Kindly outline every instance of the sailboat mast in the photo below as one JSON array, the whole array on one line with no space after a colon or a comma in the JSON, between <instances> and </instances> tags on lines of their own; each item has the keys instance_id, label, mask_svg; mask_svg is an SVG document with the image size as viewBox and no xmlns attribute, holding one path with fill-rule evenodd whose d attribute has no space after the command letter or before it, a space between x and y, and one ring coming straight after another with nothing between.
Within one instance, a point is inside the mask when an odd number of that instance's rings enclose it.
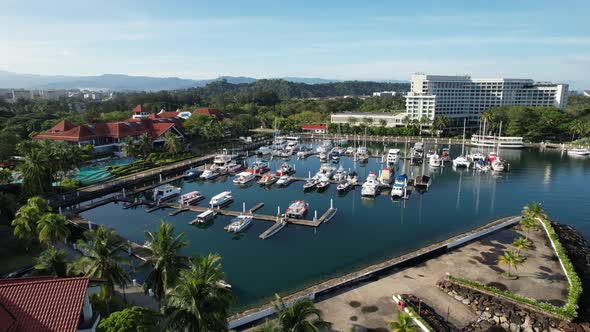
<instances>
[{"instance_id":1,"label":"sailboat mast","mask_svg":"<svg viewBox=\"0 0 590 332\"><path fill-rule=\"evenodd\" d=\"M499 130L498 139L496 147L496 152L498 159L499 157L500 140L502 128L502 121L500 121Z\"/></svg>"},{"instance_id":2,"label":"sailboat mast","mask_svg":"<svg viewBox=\"0 0 590 332\"><path fill-rule=\"evenodd\" d=\"M465 137L466 123L466 119L464 119L463 133L462 140L462 145L461 156L464 156Z\"/></svg>"}]
</instances>

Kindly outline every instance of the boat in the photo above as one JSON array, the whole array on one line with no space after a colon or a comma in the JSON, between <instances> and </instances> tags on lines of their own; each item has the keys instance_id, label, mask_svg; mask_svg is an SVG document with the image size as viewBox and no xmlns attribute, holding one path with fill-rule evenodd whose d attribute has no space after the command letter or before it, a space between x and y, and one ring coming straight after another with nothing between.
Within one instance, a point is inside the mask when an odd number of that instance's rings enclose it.
<instances>
[{"instance_id":1,"label":"boat","mask_svg":"<svg viewBox=\"0 0 590 332\"><path fill-rule=\"evenodd\" d=\"M327 153L331 150L333 146L331 141L329 140L325 140L317 147L316 152L319 153Z\"/></svg>"},{"instance_id":2,"label":"boat","mask_svg":"<svg viewBox=\"0 0 590 332\"><path fill-rule=\"evenodd\" d=\"M487 148L504 148L517 149L524 148L525 146L523 141L523 137L502 137L500 132L499 136L480 135L476 134L472 135L470 142L472 146Z\"/></svg>"},{"instance_id":3,"label":"boat","mask_svg":"<svg viewBox=\"0 0 590 332\"><path fill-rule=\"evenodd\" d=\"M353 186L352 184L346 181L341 181L337 186L337 190L339 193L343 193L347 192L351 190Z\"/></svg>"},{"instance_id":4,"label":"boat","mask_svg":"<svg viewBox=\"0 0 590 332\"><path fill-rule=\"evenodd\" d=\"M280 167L275 173L276 176L290 175L294 173L295 173L294 167L286 163L283 163Z\"/></svg>"},{"instance_id":5,"label":"boat","mask_svg":"<svg viewBox=\"0 0 590 332\"><path fill-rule=\"evenodd\" d=\"M213 219L214 219L217 214L216 210L210 209L209 209L199 214L195 219L188 223L192 225L199 223L200 224L205 223Z\"/></svg>"},{"instance_id":6,"label":"boat","mask_svg":"<svg viewBox=\"0 0 590 332\"><path fill-rule=\"evenodd\" d=\"M199 177L199 176L204 172L196 168L188 168L183 174L183 179L186 180L194 179Z\"/></svg>"},{"instance_id":7,"label":"boat","mask_svg":"<svg viewBox=\"0 0 590 332\"><path fill-rule=\"evenodd\" d=\"M356 153L356 157L359 162L367 162L369 157L369 154L367 148L363 146L364 147L358 147Z\"/></svg>"},{"instance_id":8,"label":"boat","mask_svg":"<svg viewBox=\"0 0 590 332\"><path fill-rule=\"evenodd\" d=\"M350 171L347 176L346 181L351 184L354 185L356 185L358 182L358 174L354 171Z\"/></svg>"},{"instance_id":9,"label":"boat","mask_svg":"<svg viewBox=\"0 0 590 332\"><path fill-rule=\"evenodd\" d=\"M485 155L483 153L479 152L476 152L471 155L470 156L473 161L483 160L485 159Z\"/></svg>"},{"instance_id":10,"label":"boat","mask_svg":"<svg viewBox=\"0 0 590 332\"><path fill-rule=\"evenodd\" d=\"M450 149L448 148L443 148L441 154L440 159L441 157L442 162L448 162L452 160L450 154Z\"/></svg>"},{"instance_id":11,"label":"boat","mask_svg":"<svg viewBox=\"0 0 590 332\"><path fill-rule=\"evenodd\" d=\"M254 174L263 174L269 171L270 169L267 162L256 160L250 166L246 171L247 172Z\"/></svg>"},{"instance_id":12,"label":"boat","mask_svg":"<svg viewBox=\"0 0 590 332\"><path fill-rule=\"evenodd\" d=\"M278 177L272 174L266 174L262 176L258 182L258 184L265 186L269 186L278 181Z\"/></svg>"},{"instance_id":13,"label":"boat","mask_svg":"<svg viewBox=\"0 0 590 332\"><path fill-rule=\"evenodd\" d=\"M316 185L316 189L319 191L323 191L324 190L330 185L330 181L328 177L322 176L318 181Z\"/></svg>"},{"instance_id":14,"label":"boat","mask_svg":"<svg viewBox=\"0 0 590 332\"><path fill-rule=\"evenodd\" d=\"M498 158L499 159L495 159L491 164L491 166L492 170L496 172L500 172L504 171L506 167L505 166L503 161L502 161Z\"/></svg>"},{"instance_id":15,"label":"boat","mask_svg":"<svg viewBox=\"0 0 590 332\"><path fill-rule=\"evenodd\" d=\"M417 190L427 191L428 190L431 183L431 177L426 175L420 175L416 177L414 184Z\"/></svg>"},{"instance_id":16,"label":"boat","mask_svg":"<svg viewBox=\"0 0 590 332\"><path fill-rule=\"evenodd\" d=\"M394 181L394 183L392 187L391 194L390 194L392 198L406 198L408 193L407 188L408 178L406 174L402 174L402 175L397 176Z\"/></svg>"},{"instance_id":17,"label":"boat","mask_svg":"<svg viewBox=\"0 0 590 332\"><path fill-rule=\"evenodd\" d=\"M287 151L291 154L293 154L299 150L299 145L297 140L288 140L287 146L285 148L286 152Z\"/></svg>"},{"instance_id":18,"label":"boat","mask_svg":"<svg viewBox=\"0 0 590 332\"><path fill-rule=\"evenodd\" d=\"M353 155L355 151L354 147L350 146L345 150L344 154L349 155Z\"/></svg>"},{"instance_id":19,"label":"boat","mask_svg":"<svg viewBox=\"0 0 590 332\"><path fill-rule=\"evenodd\" d=\"M411 152L413 157L421 160L423 158L424 154L424 144L421 142L416 142L412 148Z\"/></svg>"},{"instance_id":20,"label":"boat","mask_svg":"<svg viewBox=\"0 0 590 332\"><path fill-rule=\"evenodd\" d=\"M256 178L255 174L245 171L235 175L237 176L233 179L233 183L242 185L247 183L255 179Z\"/></svg>"},{"instance_id":21,"label":"boat","mask_svg":"<svg viewBox=\"0 0 590 332\"><path fill-rule=\"evenodd\" d=\"M590 149L586 148L574 148L572 149L568 149L567 152L568 155L577 156L586 156L590 155Z\"/></svg>"},{"instance_id":22,"label":"boat","mask_svg":"<svg viewBox=\"0 0 590 332\"><path fill-rule=\"evenodd\" d=\"M153 200L157 202L161 202L179 195L181 192L181 188L177 187L167 184L156 187L156 188L153 189Z\"/></svg>"},{"instance_id":23,"label":"boat","mask_svg":"<svg viewBox=\"0 0 590 332\"><path fill-rule=\"evenodd\" d=\"M190 205L195 203L205 198L199 191L191 191L191 192L181 195L178 202L182 205Z\"/></svg>"},{"instance_id":24,"label":"boat","mask_svg":"<svg viewBox=\"0 0 590 332\"><path fill-rule=\"evenodd\" d=\"M318 159L322 162L326 162L328 159L328 155L324 152L320 152L318 155Z\"/></svg>"},{"instance_id":25,"label":"boat","mask_svg":"<svg viewBox=\"0 0 590 332\"><path fill-rule=\"evenodd\" d=\"M483 160L481 159L473 162L473 166L475 170L486 172L490 170L490 166Z\"/></svg>"},{"instance_id":26,"label":"boat","mask_svg":"<svg viewBox=\"0 0 590 332\"><path fill-rule=\"evenodd\" d=\"M308 210L309 206L304 200L297 200L293 202L292 202L286 210L285 212L285 216L289 218L295 218L300 219L304 217Z\"/></svg>"},{"instance_id":27,"label":"boat","mask_svg":"<svg viewBox=\"0 0 590 332\"><path fill-rule=\"evenodd\" d=\"M268 146L262 146L257 150L257 154L260 155L268 155L272 153L272 148Z\"/></svg>"},{"instance_id":28,"label":"boat","mask_svg":"<svg viewBox=\"0 0 590 332\"><path fill-rule=\"evenodd\" d=\"M245 161L243 162L245 163L240 163L232 162L228 165L227 169L229 172L234 174L241 171L245 170L247 165Z\"/></svg>"},{"instance_id":29,"label":"boat","mask_svg":"<svg viewBox=\"0 0 590 332\"><path fill-rule=\"evenodd\" d=\"M336 171L336 168L334 167L329 166L326 164L325 164L321 166L316 176L325 176L329 179L331 179L334 175Z\"/></svg>"},{"instance_id":30,"label":"boat","mask_svg":"<svg viewBox=\"0 0 590 332\"><path fill-rule=\"evenodd\" d=\"M340 160L340 156L338 155L332 155L331 159L333 163L338 163Z\"/></svg>"},{"instance_id":31,"label":"boat","mask_svg":"<svg viewBox=\"0 0 590 332\"><path fill-rule=\"evenodd\" d=\"M438 167L442 166L442 159L439 155L435 153L436 154L432 154L429 159L429 165L432 167Z\"/></svg>"},{"instance_id":32,"label":"boat","mask_svg":"<svg viewBox=\"0 0 590 332\"><path fill-rule=\"evenodd\" d=\"M230 202L234 199L233 198L231 191L225 191L212 197L209 203L211 207L218 207Z\"/></svg>"},{"instance_id":33,"label":"boat","mask_svg":"<svg viewBox=\"0 0 590 332\"><path fill-rule=\"evenodd\" d=\"M253 220L252 216L248 215L241 215L232 219L230 224L225 227L225 230L229 232L238 233L244 230L249 226L250 226Z\"/></svg>"},{"instance_id":34,"label":"boat","mask_svg":"<svg viewBox=\"0 0 590 332\"><path fill-rule=\"evenodd\" d=\"M219 172L215 170L210 168L211 169L206 169L200 176L200 178L207 180L209 180L217 178L220 174Z\"/></svg>"},{"instance_id":35,"label":"boat","mask_svg":"<svg viewBox=\"0 0 590 332\"><path fill-rule=\"evenodd\" d=\"M339 182L343 180L346 180L347 175L345 170L344 170L342 166L341 165L335 173L333 177L334 180Z\"/></svg>"},{"instance_id":36,"label":"boat","mask_svg":"<svg viewBox=\"0 0 590 332\"><path fill-rule=\"evenodd\" d=\"M363 183L361 192L361 196L366 197L376 197L379 186L375 173L371 171L367 177L366 181Z\"/></svg>"},{"instance_id":37,"label":"boat","mask_svg":"<svg viewBox=\"0 0 590 332\"><path fill-rule=\"evenodd\" d=\"M379 182L383 185L389 185L393 180L393 169L387 167L382 170L380 175L379 178Z\"/></svg>"},{"instance_id":38,"label":"boat","mask_svg":"<svg viewBox=\"0 0 590 332\"><path fill-rule=\"evenodd\" d=\"M463 133L462 144L461 155L454 159L453 162L453 167L458 168L463 168L461 167L469 168L471 162L468 158L464 156L465 138L466 121L464 118L464 124Z\"/></svg>"},{"instance_id":39,"label":"boat","mask_svg":"<svg viewBox=\"0 0 590 332\"><path fill-rule=\"evenodd\" d=\"M309 179L308 179L303 186L303 189L306 190L310 190L314 188L317 184L318 180L313 178Z\"/></svg>"},{"instance_id":40,"label":"boat","mask_svg":"<svg viewBox=\"0 0 590 332\"><path fill-rule=\"evenodd\" d=\"M280 176L276 183L280 186L286 186L290 184L293 180L289 175L282 175L284 176Z\"/></svg>"},{"instance_id":41,"label":"boat","mask_svg":"<svg viewBox=\"0 0 590 332\"><path fill-rule=\"evenodd\" d=\"M210 168L211 169L213 170L226 171L228 170L228 166L232 163L234 156L224 153L225 154L220 154L215 156L213 162L213 163Z\"/></svg>"},{"instance_id":42,"label":"boat","mask_svg":"<svg viewBox=\"0 0 590 332\"><path fill-rule=\"evenodd\" d=\"M399 159L399 155L400 151L399 149L389 149L387 156L387 163L389 164L393 164L397 163Z\"/></svg>"},{"instance_id":43,"label":"boat","mask_svg":"<svg viewBox=\"0 0 590 332\"><path fill-rule=\"evenodd\" d=\"M498 157L496 152L493 151L488 154L487 158L490 163L494 162Z\"/></svg>"}]
</instances>

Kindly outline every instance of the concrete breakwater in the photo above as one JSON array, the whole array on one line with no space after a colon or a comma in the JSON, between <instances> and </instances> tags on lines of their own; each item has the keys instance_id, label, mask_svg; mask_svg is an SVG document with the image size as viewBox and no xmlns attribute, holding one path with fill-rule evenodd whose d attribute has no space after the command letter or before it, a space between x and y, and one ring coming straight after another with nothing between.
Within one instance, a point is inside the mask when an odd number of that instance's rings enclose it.
<instances>
[{"instance_id":1,"label":"concrete breakwater","mask_svg":"<svg viewBox=\"0 0 590 332\"><path fill-rule=\"evenodd\" d=\"M434 258L460 245L463 245L496 231L513 225L519 222L521 218L520 216L502 218L492 222L473 230L459 234L448 239L391 259L339 277L333 278L284 297L287 303L302 298L321 299L330 297L335 291L358 284L371 279L394 272L399 269L417 264L426 260ZM271 303L259 307L247 310L243 312L230 317L229 329L242 329L253 325L267 317L275 313Z\"/></svg>"}]
</instances>

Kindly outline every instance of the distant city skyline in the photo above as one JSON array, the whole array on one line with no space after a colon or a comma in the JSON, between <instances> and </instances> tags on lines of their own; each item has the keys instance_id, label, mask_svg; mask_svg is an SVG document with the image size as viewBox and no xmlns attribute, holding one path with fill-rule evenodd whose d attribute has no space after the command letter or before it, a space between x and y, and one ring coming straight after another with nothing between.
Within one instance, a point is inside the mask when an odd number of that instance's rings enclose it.
<instances>
[{"instance_id":1,"label":"distant city skyline","mask_svg":"<svg viewBox=\"0 0 590 332\"><path fill-rule=\"evenodd\" d=\"M485 78L532 78L538 81L564 82L579 90L590 88L590 28L586 23L590 3L578 0L565 3L527 0L518 2L428 1L413 3L381 1L360 4L343 1L307 1L287 2L265 1L231 2L178 1L170 3L123 1L106 1L89 7L87 3L67 0L60 0L49 3L10 0L4 5L0 18L3 22L0 35L0 70L32 74L81 76L85 75L118 74L207 79L223 76L244 76L258 78L285 77L314 77L339 80L408 80L413 72L456 75L463 74Z\"/></svg>"}]
</instances>

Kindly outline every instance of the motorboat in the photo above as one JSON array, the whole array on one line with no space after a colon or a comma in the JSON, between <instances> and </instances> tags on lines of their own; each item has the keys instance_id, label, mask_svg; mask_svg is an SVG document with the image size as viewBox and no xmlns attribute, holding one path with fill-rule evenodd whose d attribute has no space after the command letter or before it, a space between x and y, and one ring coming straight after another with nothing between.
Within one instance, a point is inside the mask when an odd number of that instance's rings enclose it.
<instances>
[{"instance_id":1,"label":"motorboat","mask_svg":"<svg viewBox=\"0 0 590 332\"><path fill-rule=\"evenodd\" d=\"M209 221L214 219L217 214L217 213L214 209L209 209L199 214L195 219L188 223L192 225L205 223Z\"/></svg>"},{"instance_id":2,"label":"motorboat","mask_svg":"<svg viewBox=\"0 0 590 332\"><path fill-rule=\"evenodd\" d=\"M286 147L285 146L285 150L291 153L292 154L298 151L299 150L299 146L298 141L293 140L289 140Z\"/></svg>"},{"instance_id":3,"label":"motorboat","mask_svg":"<svg viewBox=\"0 0 590 332\"><path fill-rule=\"evenodd\" d=\"M339 182L343 180L346 180L347 173L346 172L343 168L344 167L340 166L335 173L333 177L334 180Z\"/></svg>"},{"instance_id":4,"label":"motorboat","mask_svg":"<svg viewBox=\"0 0 590 332\"><path fill-rule=\"evenodd\" d=\"M322 176L318 181L316 185L316 189L319 191L325 190L330 185L330 181L328 177Z\"/></svg>"},{"instance_id":5,"label":"motorboat","mask_svg":"<svg viewBox=\"0 0 590 332\"><path fill-rule=\"evenodd\" d=\"M435 153L431 155L429 159L429 165L432 167L441 167L443 162L441 157L437 154Z\"/></svg>"},{"instance_id":6,"label":"motorboat","mask_svg":"<svg viewBox=\"0 0 590 332\"><path fill-rule=\"evenodd\" d=\"M250 172L245 171L235 175L237 176L233 179L233 183L242 185L247 183L255 179L256 177L256 175Z\"/></svg>"},{"instance_id":7,"label":"motorboat","mask_svg":"<svg viewBox=\"0 0 590 332\"><path fill-rule=\"evenodd\" d=\"M341 181L337 186L337 190L339 193L343 193L347 192L351 190L353 186L352 184L346 181Z\"/></svg>"},{"instance_id":8,"label":"motorboat","mask_svg":"<svg viewBox=\"0 0 590 332\"><path fill-rule=\"evenodd\" d=\"M355 153L355 148L351 146L350 146L345 150L344 154L349 155L351 155Z\"/></svg>"},{"instance_id":9,"label":"motorboat","mask_svg":"<svg viewBox=\"0 0 590 332\"><path fill-rule=\"evenodd\" d=\"M201 179L209 180L217 178L220 174L219 172L213 169L209 168L204 171L203 172L200 176Z\"/></svg>"},{"instance_id":10,"label":"motorboat","mask_svg":"<svg viewBox=\"0 0 590 332\"><path fill-rule=\"evenodd\" d=\"M332 148L333 146L331 141L329 140L325 140L317 147L316 152L318 153L322 153L322 152L327 154Z\"/></svg>"},{"instance_id":11,"label":"motorboat","mask_svg":"<svg viewBox=\"0 0 590 332\"><path fill-rule=\"evenodd\" d=\"M299 159L303 159L307 157L312 154L313 154L313 151L309 150L305 150L299 149L301 150L297 152L297 158Z\"/></svg>"},{"instance_id":12,"label":"motorboat","mask_svg":"<svg viewBox=\"0 0 590 332\"><path fill-rule=\"evenodd\" d=\"M424 155L424 144L421 142L416 142L412 148L412 155L415 156L420 157L418 158L422 159Z\"/></svg>"},{"instance_id":13,"label":"motorboat","mask_svg":"<svg viewBox=\"0 0 590 332\"><path fill-rule=\"evenodd\" d=\"M303 189L306 190L310 190L316 187L318 180L313 178L309 179L308 179L303 186Z\"/></svg>"},{"instance_id":14,"label":"motorboat","mask_svg":"<svg viewBox=\"0 0 590 332\"><path fill-rule=\"evenodd\" d=\"M167 185L162 185L157 187L153 189L153 200L157 202L159 202L164 201L179 195L181 192L181 188L166 184Z\"/></svg>"},{"instance_id":15,"label":"motorboat","mask_svg":"<svg viewBox=\"0 0 590 332\"><path fill-rule=\"evenodd\" d=\"M396 177L390 194L392 198L406 198L408 193L407 188L408 178L406 174L403 174Z\"/></svg>"},{"instance_id":16,"label":"motorboat","mask_svg":"<svg viewBox=\"0 0 590 332\"><path fill-rule=\"evenodd\" d=\"M293 180L289 175L282 175L284 176L280 176L276 183L280 186L286 186L290 184Z\"/></svg>"},{"instance_id":17,"label":"motorboat","mask_svg":"<svg viewBox=\"0 0 590 332\"><path fill-rule=\"evenodd\" d=\"M572 149L568 149L567 152L568 155L577 156L586 156L590 155L590 149L586 148L574 148Z\"/></svg>"},{"instance_id":18,"label":"motorboat","mask_svg":"<svg viewBox=\"0 0 590 332\"><path fill-rule=\"evenodd\" d=\"M399 159L400 149L389 149L387 156L387 163L389 164L393 164L397 163Z\"/></svg>"},{"instance_id":19,"label":"motorboat","mask_svg":"<svg viewBox=\"0 0 590 332\"><path fill-rule=\"evenodd\" d=\"M467 157L460 155L462 156L459 156L453 160L453 166L456 168L469 168L471 164L471 162Z\"/></svg>"},{"instance_id":20,"label":"motorboat","mask_svg":"<svg viewBox=\"0 0 590 332\"><path fill-rule=\"evenodd\" d=\"M366 181L363 183L361 192L361 196L366 197L374 197L376 196L378 191L379 185L377 178L374 172L371 171L367 177Z\"/></svg>"},{"instance_id":21,"label":"motorboat","mask_svg":"<svg viewBox=\"0 0 590 332\"><path fill-rule=\"evenodd\" d=\"M225 227L225 230L232 233L238 233L244 230L249 226L250 226L253 220L252 216L248 215L241 215L232 219L230 224Z\"/></svg>"},{"instance_id":22,"label":"motorboat","mask_svg":"<svg viewBox=\"0 0 590 332\"><path fill-rule=\"evenodd\" d=\"M485 172L490 170L490 166L483 160L478 160L473 162L474 169Z\"/></svg>"},{"instance_id":23,"label":"motorboat","mask_svg":"<svg viewBox=\"0 0 590 332\"><path fill-rule=\"evenodd\" d=\"M379 176L379 182L383 185L389 185L393 180L393 174L394 172L392 168L389 168L387 167L382 170L381 169L381 174Z\"/></svg>"},{"instance_id":24,"label":"motorboat","mask_svg":"<svg viewBox=\"0 0 590 332\"><path fill-rule=\"evenodd\" d=\"M354 171L350 171L347 176L346 181L351 184L354 185L356 185L358 182L358 174Z\"/></svg>"},{"instance_id":25,"label":"motorboat","mask_svg":"<svg viewBox=\"0 0 590 332\"><path fill-rule=\"evenodd\" d=\"M256 160L250 166L246 171L247 172L254 174L263 174L269 171L270 169L267 162Z\"/></svg>"},{"instance_id":26,"label":"motorboat","mask_svg":"<svg viewBox=\"0 0 590 332\"><path fill-rule=\"evenodd\" d=\"M201 192L197 191L191 191L191 192L181 195L178 202L182 205L191 205L205 198L205 197Z\"/></svg>"},{"instance_id":27,"label":"motorboat","mask_svg":"<svg viewBox=\"0 0 590 332\"><path fill-rule=\"evenodd\" d=\"M191 169L187 169L183 174L183 179L186 180L194 179L199 177L203 172L197 168L189 168Z\"/></svg>"},{"instance_id":28,"label":"motorboat","mask_svg":"<svg viewBox=\"0 0 590 332\"><path fill-rule=\"evenodd\" d=\"M278 177L273 174L266 174L262 176L258 182L258 184L265 186L269 186L278 181Z\"/></svg>"},{"instance_id":29,"label":"motorboat","mask_svg":"<svg viewBox=\"0 0 590 332\"><path fill-rule=\"evenodd\" d=\"M476 152L470 155L470 156L473 161L482 160L484 160L486 158L484 154L480 152Z\"/></svg>"},{"instance_id":30,"label":"motorboat","mask_svg":"<svg viewBox=\"0 0 590 332\"><path fill-rule=\"evenodd\" d=\"M331 159L333 163L338 163L340 160L340 156L338 155L333 155L332 154Z\"/></svg>"},{"instance_id":31,"label":"motorboat","mask_svg":"<svg viewBox=\"0 0 590 332\"><path fill-rule=\"evenodd\" d=\"M334 167L329 166L326 164L321 166L317 174L315 175L320 176L325 176L329 179L331 179L334 175L336 171L336 168Z\"/></svg>"},{"instance_id":32,"label":"motorboat","mask_svg":"<svg viewBox=\"0 0 590 332\"><path fill-rule=\"evenodd\" d=\"M356 159L360 162L367 162L369 157L369 155L368 151L366 147L358 147L356 153Z\"/></svg>"},{"instance_id":33,"label":"motorboat","mask_svg":"<svg viewBox=\"0 0 590 332\"><path fill-rule=\"evenodd\" d=\"M506 167L505 166L503 161L502 161L498 158L496 158L491 164L491 166L492 170L496 172L500 172L504 171Z\"/></svg>"},{"instance_id":34,"label":"motorboat","mask_svg":"<svg viewBox=\"0 0 590 332\"><path fill-rule=\"evenodd\" d=\"M283 163L275 173L276 176L290 175L294 173L295 173L294 167L286 163Z\"/></svg>"},{"instance_id":35,"label":"motorboat","mask_svg":"<svg viewBox=\"0 0 590 332\"><path fill-rule=\"evenodd\" d=\"M227 171L228 170L228 166L232 163L233 159L233 156L225 153L224 154L220 154L215 156L213 162L213 163L210 168L210 169L223 171Z\"/></svg>"},{"instance_id":36,"label":"motorboat","mask_svg":"<svg viewBox=\"0 0 590 332\"><path fill-rule=\"evenodd\" d=\"M328 160L328 156L327 153L323 152L320 152L318 155L318 159L322 162L326 162Z\"/></svg>"},{"instance_id":37,"label":"motorboat","mask_svg":"<svg viewBox=\"0 0 590 332\"><path fill-rule=\"evenodd\" d=\"M450 149L448 148L443 148L440 157L443 162L448 162L452 160L450 154Z\"/></svg>"},{"instance_id":38,"label":"motorboat","mask_svg":"<svg viewBox=\"0 0 590 332\"><path fill-rule=\"evenodd\" d=\"M292 202L286 210L285 215L286 217L291 218L295 218L300 219L304 217L308 210L309 206L305 201L301 200L297 200L293 202Z\"/></svg>"},{"instance_id":39,"label":"motorboat","mask_svg":"<svg viewBox=\"0 0 590 332\"><path fill-rule=\"evenodd\" d=\"M209 203L211 207L218 207L230 202L233 201L233 197L231 191L225 191L212 197Z\"/></svg>"},{"instance_id":40,"label":"motorboat","mask_svg":"<svg viewBox=\"0 0 590 332\"><path fill-rule=\"evenodd\" d=\"M487 158L490 163L493 163L498 157L496 152L493 151L488 154Z\"/></svg>"},{"instance_id":41,"label":"motorboat","mask_svg":"<svg viewBox=\"0 0 590 332\"><path fill-rule=\"evenodd\" d=\"M233 161L228 165L227 169L230 173L234 174L241 171L245 170L247 165L245 161L242 163L238 163L234 161Z\"/></svg>"},{"instance_id":42,"label":"motorboat","mask_svg":"<svg viewBox=\"0 0 590 332\"><path fill-rule=\"evenodd\" d=\"M257 154L260 155L268 155L272 153L272 148L268 146L262 146L257 150Z\"/></svg>"},{"instance_id":43,"label":"motorboat","mask_svg":"<svg viewBox=\"0 0 590 332\"><path fill-rule=\"evenodd\" d=\"M414 184L417 190L427 191L429 189L431 182L431 177L426 175L420 175L416 177Z\"/></svg>"}]
</instances>

